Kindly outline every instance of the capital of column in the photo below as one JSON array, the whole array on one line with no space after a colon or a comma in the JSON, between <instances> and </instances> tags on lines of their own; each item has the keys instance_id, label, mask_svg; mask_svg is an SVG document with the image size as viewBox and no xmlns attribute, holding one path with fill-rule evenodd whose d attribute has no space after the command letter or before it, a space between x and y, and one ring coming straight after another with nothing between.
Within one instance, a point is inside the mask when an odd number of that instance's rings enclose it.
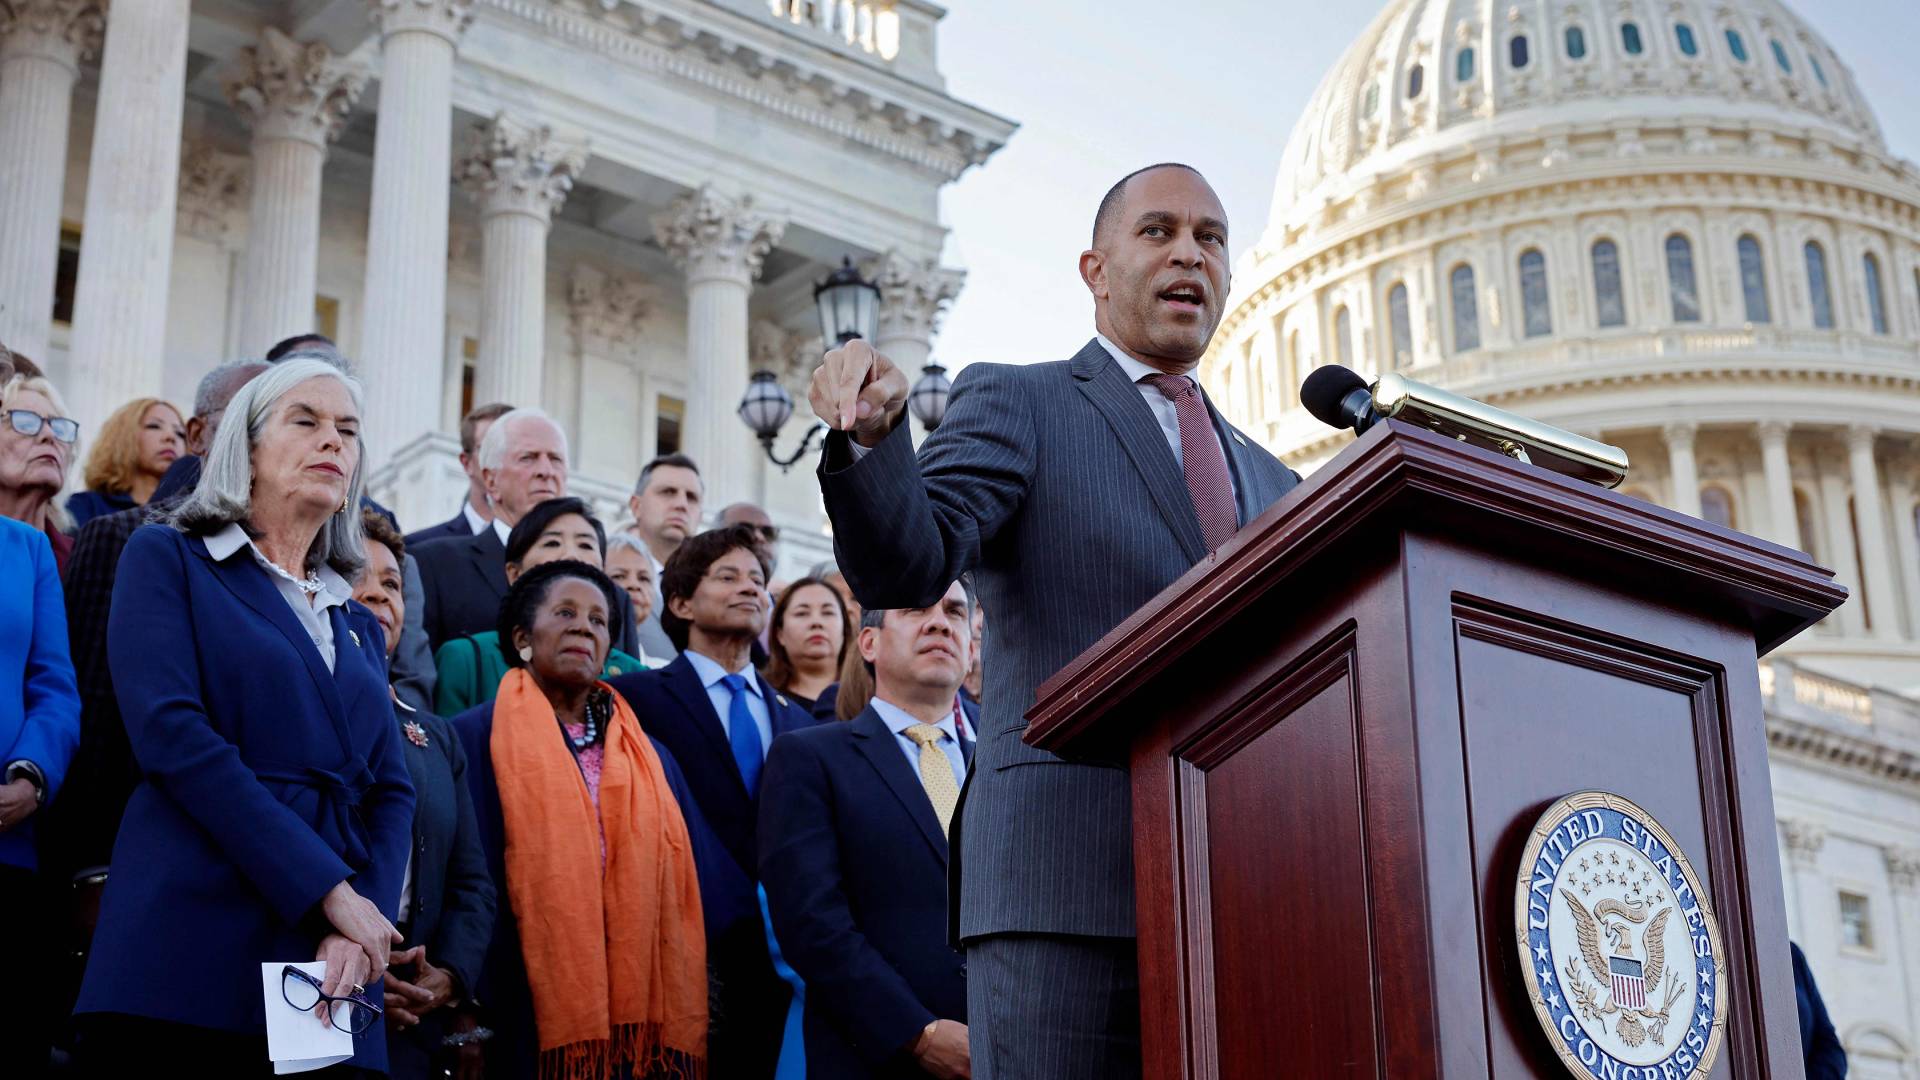
<instances>
[{"instance_id":1,"label":"capital of column","mask_svg":"<svg viewBox=\"0 0 1920 1080\"><path fill-rule=\"evenodd\" d=\"M22 56L42 58L61 64L77 74L80 63L98 54L103 41L105 21L105 7L102 0L10 0L0 6L0 63Z\"/></svg>"},{"instance_id":2,"label":"capital of column","mask_svg":"<svg viewBox=\"0 0 1920 1080\"><path fill-rule=\"evenodd\" d=\"M457 46L460 37L471 24L476 0L368 0L370 15L378 26L383 37L406 32L427 32L444 38Z\"/></svg>"},{"instance_id":3,"label":"capital of column","mask_svg":"<svg viewBox=\"0 0 1920 1080\"><path fill-rule=\"evenodd\" d=\"M866 264L866 274L881 290L878 338L906 337L930 343L948 306L956 298L965 281L966 271L939 266L937 259L915 260L893 250Z\"/></svg>"},{"instance_id":4,"label":"capital of column","mask_svg":"<svg viewBox=\"0 0 1920 1080\"><path fill-rule=\"evenodd\" d=\"M633 349L644 335L646 323L658 305L658 291L644 277L610 272L585 263L575 265L570 275L568 295L570 316L577 339L583 350L617 359L633 359Z\"/></svg>"},{"instance_id":5,"label":"capital of column","mask_svg":"<svg viewBox=\"0 0 1920 1080\"><path fill-rule=\"evenodd\" d=\"M1669 448L1676 446L1692 447L1698 433L1698 425L1690 420L1666 424L1662 430L1662 437Z\"/></svg>"},{"instance_id":6,"label":"capital of column","mask_svg":"<svg viewBox=\"0 0 1920 1080\"><path fill-rule=\"evenodd\" d=\"M236 70L223 85L228 100L253 130L257 139L293 139L323 148L339 135L366 83L366 75L349 67L322 43L300 43L273 27L265 28L258 44L240 49Z\"/></svg>"},{"instance_id":7,"label":"capital of column","mask_svg":"<svg viewBox=\"0 0 1920 1080\"><path fill-rule=\"evenodd\" d=\"M1882 851L1891 886L1894 892L1911 896L1920 893L1920 849L1910 847L1890 846Z\"/></svg>"},{"instance_id":8,"label":"capital of column","mask_svg":"<svg viewBox=\"0 0 1920 1080\"><path fill-rule=\"evenodd\" d=\"M1799 819L1783 819L1778 820L1784 845L1790 861L1797 867L1809 868L1814 865L1824 844L1827 833L1825 826L1818 823Z\"/></svg>"},{"instance_id":9,"label":"capital of column","mask_svg":"<svg viewBox=\"0 0 1920 1080\"><path fill-rule=\"evenodd\" d=\"M715 278L749 284L759 274L765 257L784 234L786 222L777 215L757 209L750 195L733 199L709 185L702 185L698 190L677 200L671 207L652 218L656 239L686 274L690 284Z\"/></svg>"},{"instance_id":10,"label":"capital of column","mask_svg":"<svg viewBox=\"0 0 1920 1080\"><path fill-rule=\"evenodd\" d=\"M1763 447L1771 446L1786 447L1793 426L1789 422L1775 420L1761 421L1756 427L1759 441Z\"/></svg>"},{"instance_id":11,"label":"capital of column","mask_svg":"<svg viewBox=\"0 0 1920 1080\"><path fill-rule=\"evenodd\" d=\"M1857 454L1863 452L1872 454L1879 431L1876 427L1866 424L1852 424L1845 431L1845 443L1850 454Z\"/></svg>"},{"instance_id":12,"label":"capital of column","mask_svg":"<svg viewBox=\"0 0 1920 1080\"><path fill-rule=\"evenodd\" d=\"M586 140L559 136L550 126L532 124L499 112L492 120L475 124L470 132L466 154L455 162L455 178L479 206L483 218L508 213L523 214L547 222L564 201L587 160Z\"/></svg>"}]
</instances>

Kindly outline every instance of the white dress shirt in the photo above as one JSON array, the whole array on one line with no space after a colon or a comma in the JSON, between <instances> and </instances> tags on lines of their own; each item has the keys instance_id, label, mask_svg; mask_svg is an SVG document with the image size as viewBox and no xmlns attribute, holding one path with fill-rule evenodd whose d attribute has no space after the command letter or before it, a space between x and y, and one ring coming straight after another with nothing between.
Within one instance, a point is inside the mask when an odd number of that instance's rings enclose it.
<instances>
[{"instance_id":1,"label":"white dress shirt","mask_svg":"<svg viewBox=\"0 0 1920 1080\"><path fill-rule=\"evenodd\" d=\"M869 702L875 711L893 734L914 775L920 777L920 745L905 733L907 729L925 722L893 704L876 697ZM966 767L956 732L953 714L949 710L936 725L944 735L935 745L943 751L953 769L956 783L964 783Z\"/></svg>"},{"instance_id":2,"label":"white dress shirt","mask_svg":"<svg viewBox=\"0 0 1920 1080\"><path fill-rule=\"evenodd\" d=\"M503 548L507 546L512 527L506 525L498 516L492 519L491 524Z\"/></svg>"},{"instance_id":3,"label":"white dress shirt","mask_svg":"<svg viewBox=\"0 0 1920 1080\"><path fill-rule=\"evenodd\" d=\"M706 690L724 732L731 741L731 707L733 692L722 680L730 673L745 676L748 708L758 728L763 756L769 748L773 737L767 703L761 696L761 690L749 657L743 659L739 671L729 672L716 660L688 649L682 653L694 668Z\"/></svg>"},{"instance_id":4,"label":"white dress shirt","mask_svg":"<svg viewBox=\"0 0 1920 1080\"><path fill-rule=\"evenodd\" d=\"M204 538L203 543L216 562L223 562L244 548L249 549L254 560L268 576L290 608L331 672L335 665L335 644L329 609L346 603L351 597L351 587L339 573L323 563L317 573L323 589L309 598L294 581L282 575L257 547L239 523L233 523L218 532Z\"/></svg>"},{"instance_id":5,"label":"white dress shirt","mask_svg":"<svg viewBox=\"0 0 1920 1080\"><path fill-rule=\"evenodd\" d=\"M489 526L490 519L483 517L472 508L471 500L462 502L462 514L469 528L471 534L477 535Z\"/></svg>"}]
</instances>

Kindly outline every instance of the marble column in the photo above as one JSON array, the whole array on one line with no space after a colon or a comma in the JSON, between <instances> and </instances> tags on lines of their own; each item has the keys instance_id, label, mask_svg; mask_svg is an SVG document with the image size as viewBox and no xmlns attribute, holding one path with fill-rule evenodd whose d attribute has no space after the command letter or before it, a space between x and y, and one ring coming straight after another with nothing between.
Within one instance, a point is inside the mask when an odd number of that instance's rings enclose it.
<instances>
[{"instance_id":1,"label":"marble column","mask_svg":"<svg viewBox=\"0 0 1920 1080\"><path fill-rule=\"evenodd\" d=\"M381 35L381 72L368 231L361 366L370 398L368 452L373 466L390 459L410 442L438 427L444 348L451 162L452 74L457 42L471 21L474 0L368 0Z\"/></svg>"},{"instance_id":2,"label":"marble column","mask_svg":"<svg viewBox=\"0 0 1920 1080\"><path fill-rule=\"evenodd\" d=\"M1854 497L1854 521L1859 533L1859 546L1863 565L1861 569L1873 636L1882 639L1897 639L1901 634L1901 614L1895 598L1894 571L1888 548L1881 491L1875 454L1876 429L1865 425L1854 425L1848 429L1846 438Z\"/></svg>"},{"instance_id":3,"label":"marble column","mask_svg":"<svg viewBox=\"0 0 1920 1080\"><path fill-rule=\"evenodd\" d=\"M526 123L503 113L473 128L467 151L458 166L458 180L479 206L483 249L483 297L474 393L477 402L504 401L521 407L542 404L547 282L546 251L552 213L563 203L587 158L585 141L557 137L550 127Z\"/></svg>"},{"instance_id":4,"label":"marble column","mask_svg":"<svg viewBox=\"0 0 1920 1080\"><path fill-rule=\"evenodd\" d=\"M1839 628L1844 635L1855 637L1866 636L1866 625L1861 568L1856 557L1854 522L1848 512L1848 493L1842 463L1830 448L1820 453L1817 460L1822 511L1825 517L1828 542L1823 552L1824 560L1834 570L1838 582L1849 589L1849 598L1830 619L1837 618Z\"/></svg>"},{"instance_id":5,"label":"marble column","mask_svg":"<svg viewBox=\"0 0 1920 1080\"><path fill-rule=\"evenodd\" d=\"M914 259L891 251L868 265L866 275L880 287L881 297L875 347L905 371L911 384L931 358L932 342L946 308L956 298L966 278L965 271L940 267L937 259Z\"/></svg>"},{"instance_id":6,"label":"marble column","mask_svg":"<svg viewBox=\"0 0 1920 1080\"><path fill-rule=\"evenodd\" d=\"M251 198L247 244L243 258L240 349L243 355L259 356L282 338L314 330L322 172L329 143L337 138L365 84L365 77L345 66L323 43L301 44L269 26L258 44L240 50L237 69L224 85L228 99L253 132Z\"/></svg>"},{"instance_id":7,"label":"marble column","mask_svg":"<svg viewBox=\"0 0 1920 1080\"><path fill-rule=\"evenodd\" d=\"M81 62L99 51L104 23L102 0L16 0L8 7L0 7L0 342L38 362L46 362L55 285L73 88Z\"/></svg>"},{"instance_id":8,"label":"marble column","mask_svg":"<svg viewBox=\"0 0 1920 1080\"><path fill-rule=\"evenodd\" d=\"M685 271L688 302L687 332L688 396L683 448L699 465L706 483L708 505L718 507L757 496L760 451L750 430L738 417L737 408L748 379L748 297L765 257L784 234L785 221L756 207L750 197L733 198L706 184L654 218L655 237Z\"/></svg>"},{"instance_id":9,"label":"marble column","mask_svg":"<svg viewBox=\"0 0 1920 1080\"><path fill-rule=\"evenodd\" d=\"M1911 469L1895 469L1889 473L1888 481L1892 531L1895 542L1895 559L1898 565L1909 638L1920 638L1920 534L1916 534L1916 497ZM1915 448L1913 443L1907 443L1904 453L1911 457Z\"/></svg>"},{"instance_id":10,"label":"marble column","mask_svg":"<svg viewBox=\"0 0 1920 1080\"><path fill-rule=\"evenodd\" d=\"M1667 425L1661 432L1669 454L1669 475L1671 490L1671 508L1694 517L1701 514L1700 487L1695 452L1696 424L1689 422L1678 422Z\"/></svg>"},{"instance_id":11,"label":"marble column","mask_svg":"<svg viewBox=\"0 0 1920 1080\"><path fill-rule=\"evenodd\" d=\"M1779 421L1766 421L1759 424L1757 432L1761 450L1769 515L1770 539L1789 547L1804 549L1806 544L1799 535L1788 449L1790 425Z\"/></svg>"},{"instance_id":12,"label":"marble column","mask_svg":"<svg viewBox=\"0 0 1920 1080\"><path fill-rule=\"evenodd\" d=\"M1806 951L1815 955L1824 955L1835 949L1834 932L1825 893L1826 886L1818 871L1817 864L1827 833L1823 825L1802 819L1780 818L1778 822L1784 853L1787 891L1793 900L1792 936L1801 943Z\"/></svg>"},{"instance_id":13,"label":"marble column","mask_svg":"<svg viewBox=\"0 0 1920 1080\"><path fill-rule=\"evenodd\" d=\"M156 394L161 390L180 159L191 0L145 0L112 5L108 13L91 151L66 395L84 437L97 430L114 408L137 396Z\"/></svg>"},{"instance_id":14,"label":"marble column","mask_svg":"<svg viewBox=\"0 0 1920 1080\"><path fill-rule=\"evenodd\" d=\"M1912 977L1912 973L1920 973L1920 847L1887 847L1882 851L1893 899L1893 925L1896 948L1889 949L1890 957ZM1920 1031L1920 995L1913 986L1908 985L1909 1031Z\"/></svg>"}]
</instances>

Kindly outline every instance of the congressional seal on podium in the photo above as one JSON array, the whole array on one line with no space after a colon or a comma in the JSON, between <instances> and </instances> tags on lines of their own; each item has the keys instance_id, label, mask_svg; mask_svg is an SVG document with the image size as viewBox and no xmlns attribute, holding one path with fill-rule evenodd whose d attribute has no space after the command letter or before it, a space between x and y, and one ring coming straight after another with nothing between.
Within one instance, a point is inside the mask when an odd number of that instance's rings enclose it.
<instances>
[{"instance_id":1,"label":"congressional seal on podium","mask_svg":"<svg viewBox=\"0 0 1920 1080\"><path fill-rule=\"evenodd\" d=\"M1685 852L1653 817L1631 801L1609 792L1587 791L1568 795L1547 808L1533 829L1520 864L1515 905L1516 936L1529 999L1551 1044L1572 1075L1590 1080L1688 1080L1707 1077L1719 1050L1727 1018L1723 990L1725 953L1715 916Z\"/></svg>"}]
</instances>

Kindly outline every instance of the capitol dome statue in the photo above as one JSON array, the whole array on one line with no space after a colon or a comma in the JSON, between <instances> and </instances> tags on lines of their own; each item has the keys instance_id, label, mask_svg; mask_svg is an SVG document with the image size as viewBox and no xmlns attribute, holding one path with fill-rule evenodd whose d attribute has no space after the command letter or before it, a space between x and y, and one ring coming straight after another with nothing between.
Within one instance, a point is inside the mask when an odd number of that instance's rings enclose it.
<instances>
[{"instance_id":1,"label":"capitol dome statue","mask_svg":"<svg viewBox=\"0 0 1920 1080\"><path fill-rule=\"evenodd\" d=\"M1226 415L1305 473L1348 440L1299 408L1298 385L1314 366L1338 362L1371 376L1390 369L1625 448L1633 463L1624 493L1810 552L1853 593L1829 620L1761 662L1791 927L1812 960L1860 1076L1920 1077L1920 698L1920 503L1920 169L1892 154L1847 65L1808 22L1777 0L1393 0L1325 75L1282 152L1269 224L1236 264L1233 295L1200 374Z\"/></svg>"}]
</instances>

